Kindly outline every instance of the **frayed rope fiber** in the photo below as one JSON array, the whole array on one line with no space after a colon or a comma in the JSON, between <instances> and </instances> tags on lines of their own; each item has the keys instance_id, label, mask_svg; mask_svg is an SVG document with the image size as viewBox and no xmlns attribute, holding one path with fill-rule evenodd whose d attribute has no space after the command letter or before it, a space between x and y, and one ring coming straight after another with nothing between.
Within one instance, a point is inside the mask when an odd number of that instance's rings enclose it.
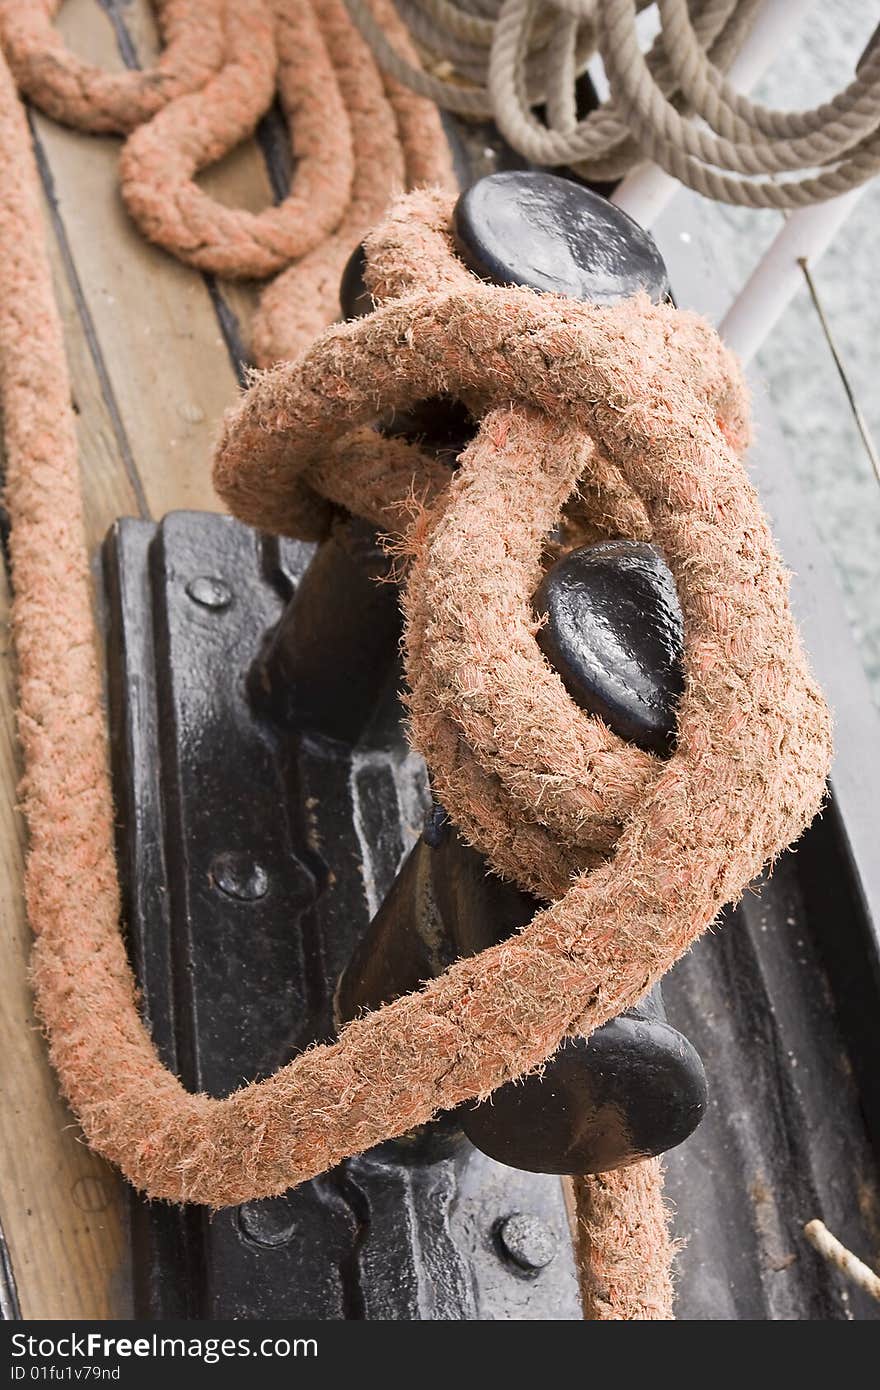
<instances>
[{"instance_id":1,"label":"frayed rope fiber","mask_svg":"<svg viewBox=\"0 0 880 1390\"><path fill-rule=\"evenodd\" d=\"M748 443L747 398L736 364L701 319L640 298L606 308L479 283L452 253L449 194L424 190L399 199L368 240L366 276L378 307L363 320L327 330L302 357L262 374L227 418L214 462L217 489L242 520L293 536L321 537L340 505L384 526L405 561L406 670L413 737L450 815L499 872L534 890L547 904L520 935L454 966L422 990L349 1024L334 1044L313 1047L271 1077L220 1100L189 1094L159 1060L141 1018L120 932L113 822L69 386L42 233L38 186L24 118L4 63L0 62L0 379L6 446L29 855L26 890L36 940L32 978L54 1065L88 1141L150 1196L219 1207L280 1192L540 1065L568 1034L586 1034L639 999L760 869L803 831L821 803L830 756L829 712L810 675L787 602L788 580L739 457ZM530 605L547 536L561 519L566 535L586 530L651 538L671 565L686 620L686 676L676 752L664 762L627 745L573 703L538 648ZM659 1162L575 1182L587 1316L603 1319L671 1317L671 1246L664 1213ZM385 441L368 427L379 412L443 392L462 397L482 421L454 476L401 440Z\"/></svg>"}]
</instances>

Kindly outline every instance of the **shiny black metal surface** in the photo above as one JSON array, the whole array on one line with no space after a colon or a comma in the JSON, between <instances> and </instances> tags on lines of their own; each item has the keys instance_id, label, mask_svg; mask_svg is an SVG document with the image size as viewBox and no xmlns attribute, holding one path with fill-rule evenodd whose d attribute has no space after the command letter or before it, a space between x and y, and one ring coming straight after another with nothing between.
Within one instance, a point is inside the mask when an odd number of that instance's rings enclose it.
<instances>
[{"instance_id":1,"label":"shiny black metal surface","mask_svg":"<svg viewBox=\"0 0 880 1390\"><path fill-rule=\"evenodd\" d=\"M438 396L417 402L408 409L383 412L378 421L378 429L387 436L401 436L430 450L451 466L476 433L477 425L470 412L463 402L451 396Z\"/></svg>"},{"instance_id":2,"label":"shiny black metal surface","mask_svg":"<svg viewBox=\"0 0 880 1390\"><path fill-rule=\"evenodd\" d=\"M318 549L277 623L262 637L259 656L248 674L248 690L254 705L285 724L338 739L355 741L375 710L376 693L390 677L402 628L397 587L389 581L389 560L377 542L375 532L366 523L352 520L336 523L329 538ZM344 699L339 696L340 669L344 674Z\"/></svg>"},{"instance_id":3,"label":"shiny black metal surface","mask_svg":"<svg viewBox=\"0 0 880 1390\"><path fill-rule=\"evenodd\" d=\"M361 317L373 309L373 301L364 281L365 253L363 245L359 244L354 250L348 260L342 274L340 285L340 304L343 319L349 320Z\"/></svg>"},{"instance_id":4,"label":"shiny black metal surface","mask_svg":"<svg viewBox=\"0 0 880 1390\"><path fill-rule=\"evenodd\" d=\"M707 1103L707 1082L701 1058L687 1038L664 1020L661 999L648 997L640 1006L607 1023L587 1039L567 1039L540 1073L498 1088L489 1101L462 1111L462 1130L480 1150L500 1162L534 1172L570 1174L605 1172L674 1149L691 1136L704 1116Z\"/></svg>"},{"instance_id":5,"label":"shiny black metal surface","mask_svg":"<svg viewBox=\"0 0 880 1390\"><path fill-rule=\"evenodd\" d=\"M403 738L397 692L396 631L384 631L385 664L376 656L369 697L351 674L346 590L330 583L312 596L321 611L308 614L311 547L268 540L227 518L179 512L159 524L118 522L105 547L111 729L125 917L149 1026L162 1056L190 1088L220 1095L274 1070L312 1041L333 1037L333 994L343 968L417 834L428 802L424 769ZM427 1144L419 1139L383 1146L290 1193L216 1213L131 1199L137 1313L156 1318L577 1318L579 1307L562 1193L553 1178L515 1173L476 1152L454 1125ZM292 654L277 641L287 605L301 587L300 632L324 628L324 658L336 675L323 708L311 700L292 706L270 679L276 662ZM516 1212L542 1224L557 1251L545 1267L527 1273L498 1243L497 1227ZM358 715L347 724L343 715L353 702ZM357 534L327 544L355 545Z\"/></svg>"},{"instance_id":6,"label":"shiny black metal surface","mask_svg":"<svg viewBox=\"0 0 880 1390\"><path fill-rule=\"evenodd\" d=\"M458 198L453 221L457 253L475 274L499 284L518 284L599 304L615 302L642 290L658 303L668 295L669 285L663 260L650 234L601 195L572 180L534 170L512 170L489 175L477 181Z\"/></svg>"},{"instance_id":7,"label":"shiny black metal surface","mask_svg":"<svg viewBox=\"0 0 880 1390\"><path fill-rule=\"evenodd\" d=\"M642 290L658 303L670 293L664 263L650 235L598 193L568 179L538 171L511 170L480 178L459 197L452 220L456 249L467 266L479 276L503 284L520 284L601 304L621 299ZM473 435L476 427L462 402L439 397L382 417L378 424L383 433L402 436L436 449L452 463ZM358 245L347 262L340 285L340 303L344 319L360 318L373 307L364 279L365 251Z\"/></svg>"},{"instance_id":8,"label":"shiny black metal surface","mask_svg":"<svg viewBox=\"0 0 880 1390\"><path fill-rule=\"evenodd\" d=\"M683 688L683 619L672 575L659 552L653 546L629 540L613 540L571 551L549 569L533 599L535 612L546 620L536 636L541 649L562 678L568 692L579 705L602 718L616 734L651 752L668 755L675 745L677 704Z\"/></svg>"},{"instance_id":9,"label":"shiny black metal surface","mask_svg":"<svg viewBox=\"0 0 880 1390\"><path fill-rule=\"evenodd\" d=\"M501 1087L483 1104L464 1104L453 1113L456 1124L482 1152L504 1164L534 1172L569 1174L605 1171L666 1151L687 1139L705 1113L707 1094L705 1071L694 1047L666 1021L659 986L637 1007L600 1028L588 1039L568 1039L540 1072ZM543 904L490 872L481 855L464 844L439 806L428 815L425 831L409 855L342 976L337 996L338 1017L344 1021L419 987L459 957L475 954L523 929Z\"/></svg>"}]
</instances>

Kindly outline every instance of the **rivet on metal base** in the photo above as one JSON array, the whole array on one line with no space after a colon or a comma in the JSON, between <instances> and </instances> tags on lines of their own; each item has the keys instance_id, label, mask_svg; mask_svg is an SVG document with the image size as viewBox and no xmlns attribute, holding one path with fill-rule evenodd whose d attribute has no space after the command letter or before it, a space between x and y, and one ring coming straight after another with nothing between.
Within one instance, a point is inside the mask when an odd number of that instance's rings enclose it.
<instances>
[{"instance_id":1,"label":"rivet on metal base","mask_svg":"<svg viewBox=\"0 0 880 1390\"><path fill-rule=\"evenodd\" d=\"M543 1220L533 1214L516 1212L503 1219L498 1226L496 1232L502 1255L511 1263L530 1273L536 1273L550 1264L556 1256L558 1243L557 1238Z\"/></svg>"},{"instance_id":2,"label":"rivet on metal base","mask_svg":"<svg viewBox=\"0 0 880 1390\"><path fill-rule=\"evenodd\" d=\"M210 877L213 884L228 897L242 901L255 901L264 897L268 891L269 883L267 872L246 853L230 851L217 855L210 868Z\"/></svg>"},{"instance_id":3,"label":"rivet on metal base","mask_svg":"<svg viewBox=\"0 0 880 1390\"><path fill-rule=\"evenodd\" d=\"M213 576L201 575L193 578L186 586L187 596L194 602L201 606L209 609L220 610L227 608L232 600L232 593L229 587L222 579Z\"/></svg>"}]
</instances>

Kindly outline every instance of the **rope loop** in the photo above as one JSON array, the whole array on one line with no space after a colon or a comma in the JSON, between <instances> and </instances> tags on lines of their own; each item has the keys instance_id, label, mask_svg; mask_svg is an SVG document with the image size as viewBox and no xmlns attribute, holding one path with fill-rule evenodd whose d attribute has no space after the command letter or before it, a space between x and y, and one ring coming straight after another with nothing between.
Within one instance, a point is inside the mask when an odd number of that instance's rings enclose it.
<instances>
[{"instance_id":1,"label":"rope loop","mask_svg":"<svg viewBox=\"0 0 880 1390\"><path fill-rule=\"evenodd\" d=\"M354 171L354 153L349 116L322 31L320 4L287 5L283 0L242 0L227 12L225 63L199 92L175 100L129 137L120 160L121 191L128 211L145 236L200 269L233 278L265 278L317 247L335 229L349 202ZM195 173L220 159L250 135L275 98L276 85L290 129L294 171L291 189L280 204L257 213L226 207L195 184Z\"/></svg>"},{"instance_id":2,"label":"rope loop","mask_svg":"<svg viewBox=\"0 0 880 1390\"><path fill-rule=\"evenodd\" d=\"M95 133L126 133L149 119L176 97L199 90L220 67L225 55L225 0L156 0L155 6L164 49L154 69L111 73L85 63L69 51L52 22L63 0L0 0L0 42L18 87L34 104L58 121Z\"/></svg>"},{"instance_id":3,"label":"rope loop","mask_svg":"<svg viewBox=\"0 0 880 1390\"><path fill-rule=\"evenodd\" d=\"M615 180L648 158L696 192L728 203L788 210L839 195L880 173L880 46L874 41L852 82L829 102L802 112L777 111L752 101L732 87L725 74L754 22L761 0L656 0L661 28L645 54L635 21L650 0L400 0L397 7L424 51L423 66L415 65L383 30L369 0L346 0L350 13L385 70L446 108L471 116L492 116L510 144L530 161L569 168L593 181ZM611 90L607 100L578 120L574 84L598 52ZM541 119L534 108L546 106Z\"/></svg>"},{"instance_id":4,"label":"rope loop","mask_svg":"<svg viewBox=\"0 0 880 1390\"><path fill-rule=\"evenodd\" d=\"M51 28L54 0L22 6L0 0L0 34L23 88L59 117L92 130L136 130L122 156L125 199L150 236L196 266L259 275L286 265L264 294L254 334L261 362L289 358L257 378L226 420L214 463L218 491L245 522L305 538L323 536L340 506L388 530L408 562L405 589L407 695L413 738L452 817L498 872L533 890L545 904L521 934L456 965L422 989L351 1023L333 1044L312 1047L270 1077L219 1099L189 1093L159 1059L141 1015L121 933L112 805L69 381L43 240L38 182L24 114L0 57L0 409L4 424L29 852L26 891L34 933L33 984L53 1063L88 1142L149 1196L219 1207L274 1195L540 1065L568 1034L585 1035L639 1000L747 882L809 823L821 802L830 755L829 713L809 672L788 605L786 575L740 458L748 443L748 401L738 366L703 320L641 297L606 308L477 281L454 256L450 196L439 187L398 198L367 239L366 276L375 312L311 338L334 315L341 264L404 184L452 182L436 115L395 77L382 78L339 0L247 0L235 7L171 0L158 6L167 46L153 73L101 74L70 57ZM635 749L575 705L537 645L530 597L541 573L545 540L558 524L654 541L672 569L685 618L685 682L676 751L665 761ZM672 1256L656 1161L577 1181L586 1307L594 1318L670 1317ZM254 126L279 76L300 163L288 200L258 215L222 208L194 187L194 175ZM503 13L522 24L515 92L577 70L594 17L587 0L565 0L544 24L532 0L505 0ZM371 427L380 412L442 393L461 397L481 423L454 474L402 440L385 440ZM720 64L738 21L730 0L703 0L693 19ZM855 160L869 157L861 93L835 111ZM625 157L631 129L615 107L598 114L611 144L587 147L601 161ZM316 89L321 85L335 128L336 183L323 177ZM747 113L713 77L715 96L730 114L723 139L740 146ZM562 94L547 104L559 134L592 141ZM657 49L645 63L660 87L676 83L670 57ZM374 0L381 23L413 62L389 0ZM808 118L764 133L784 145L807 137ZM450 0L436 0L433 19L448 26ZM466 40L478 49L487 31L475 24ZM478 0L483 19L495 19L495 0ZM620 112L642 99L622 91Z\"/></svg>"}]
</instances>

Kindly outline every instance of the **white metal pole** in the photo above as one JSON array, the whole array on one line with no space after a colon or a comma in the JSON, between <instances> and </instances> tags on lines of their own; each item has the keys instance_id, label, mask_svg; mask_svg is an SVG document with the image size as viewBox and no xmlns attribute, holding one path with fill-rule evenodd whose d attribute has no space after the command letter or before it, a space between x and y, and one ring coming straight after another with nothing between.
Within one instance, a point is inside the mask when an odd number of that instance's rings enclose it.
<instances>
[{"instance_id":1,"label":"white metal pole","mask_svg":"<svg viewBox=\"0 0 880 1390\"><path fill-rule=\"evenodd\" d=\"M739 52L728 70L728 79L742 92L749 92L792 37L793 30L814 4L816 0L765 0ZM656 165L649 163L634 170L622 180L611 199L644 227L651 226L682 186Z\"/></svg>"},{"instance_id":2,"label":"white metal pole","mask_svg":"<svg viewBox=\"0 0 880 1390\"><path fill-rule=\"evenodd\" d=\"M865 184L839 197L801 209L790 215L724 316L718 330L726 342L746 363L754 356L796 293L803 285L803 264L811 267L823 254L865 190Z\"/></svg>"},{"instance_id":3,"label":"white metal pole","mask_svg":"<svg viewBox=\"0 0 880 1390\"><path fill-rule=\"evenodd\" d=\"M862 185L839 197L798 210L790 215L723 318L719 330L727 343L746 363L754 356L802 284L804 267L811 268L818 261L850 214L868 185ZM871 37L860 62L864 60L880 36L880 28ZM876 469L876 457L870 440L865 436L866 446Z\"/></svg>"}]
</instances>

